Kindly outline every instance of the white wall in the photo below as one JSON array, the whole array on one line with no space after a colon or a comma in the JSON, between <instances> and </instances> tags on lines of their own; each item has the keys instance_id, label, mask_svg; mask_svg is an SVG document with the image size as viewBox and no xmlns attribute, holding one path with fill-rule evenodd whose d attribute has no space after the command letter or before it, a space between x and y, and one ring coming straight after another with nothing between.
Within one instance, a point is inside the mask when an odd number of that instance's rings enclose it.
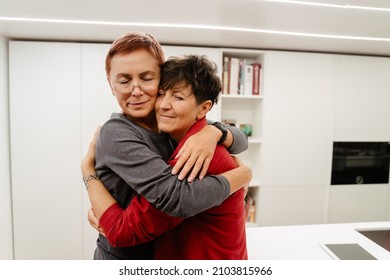
<instances>
[{"instance_id":1,"label":"white wall","mask_svg":"<svg viewBox=\"0 0 390 280\"><path fill-rule=\"evenodd\" d=\"M0 253L0 259L13 259L12 217L11 196L10 171L9 138L9 111L8 106L9 102L8 87L8 40L0 36L0 115L0 174Z\"/></svg>"}]
</instances>

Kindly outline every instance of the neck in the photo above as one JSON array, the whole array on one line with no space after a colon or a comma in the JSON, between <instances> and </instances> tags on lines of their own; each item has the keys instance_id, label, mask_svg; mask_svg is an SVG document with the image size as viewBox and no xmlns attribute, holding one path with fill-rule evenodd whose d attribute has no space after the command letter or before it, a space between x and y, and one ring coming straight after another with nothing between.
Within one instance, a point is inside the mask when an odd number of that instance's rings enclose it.
<instances>
[{"instance_id":1,"label":"neck","mask_svg":"<svg viewBox=\"0 0 390 280\"><path fill-rule=\"evenodd\" d=\"M175 140L178 143L185 137L187 133L191 128L198 120L195 120L194 123L193 123L188 127L184 133L179 135L174 133L170 133L171 138Z\"/></svg>"}]
</instances>

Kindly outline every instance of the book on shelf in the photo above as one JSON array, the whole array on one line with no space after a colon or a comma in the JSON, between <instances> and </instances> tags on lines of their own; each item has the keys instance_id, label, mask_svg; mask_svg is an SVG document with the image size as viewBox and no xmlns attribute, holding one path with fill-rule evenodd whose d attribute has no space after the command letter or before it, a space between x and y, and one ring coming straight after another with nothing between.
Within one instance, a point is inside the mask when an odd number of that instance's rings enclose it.
<instances>
[{"instance_id":1,"label":"book on shelf","mask_svg":"<svg viewBox=\"0 0 390 280\"><path fill-rule=\"evenodd\" d=\"M234 95L238 95L239 82L240 68L240 60L239 58L231 57L230 60L230 68L229 87L229 94Z\"/></svg>"},{"instance_id":2,"label":"book on shelf","mask_svg":"<svg viewBox=\"0 0 390 280\"><path fill-rule=\"evenodd\" d=\"M239 95L243 95L244 94L245 82L245 69L246 63L247 65L246 59L239 59L239 76L238 89L238 93Z\"/></svg>"},{"instance_id":3,"label":"book on shelf","mask_svg":"<svg viewBox=\"0 0 390 280\"><path fill-rule=\"evenodd\" d=\"M253 94L253 65L245 65L244 72L245 70L244 79L244 95L249 96Z\"/></svg>"},{"instance_id":4,"label":"book on shelf","mask_svg":"<svg viewBox=\"0 0 390 280\"><path fill-rule=\"evenodd\" d=\"M243 95L247 96L254 95L260 95L260 87L261 65L260 63L248 63L246 59L234 57L225 56L223 59L222 94L239 95Z\"/></svg>"},{"instance_id":5,"label":"book on shelf","mask_svg":"<svg viewBox=\"0 0 390 280\"><path fill-rule=\"evenodd\" d=\"M225 94L229 94L229 85L230 65L230 61L229 57L224 57L223 62L223 68L222 85L222 93Z\"/></svg>"},{"instance_id":6,"label":"book on shelf","mask_svg":"<svg viewBox=\"0 0 390 280\"><path fill-rule=\"evenodd\" d=\"M254 63L253 66L253 95L260 95L260 88L261 70L261 64L259 63Z\"/></svg>"}]
</instances>

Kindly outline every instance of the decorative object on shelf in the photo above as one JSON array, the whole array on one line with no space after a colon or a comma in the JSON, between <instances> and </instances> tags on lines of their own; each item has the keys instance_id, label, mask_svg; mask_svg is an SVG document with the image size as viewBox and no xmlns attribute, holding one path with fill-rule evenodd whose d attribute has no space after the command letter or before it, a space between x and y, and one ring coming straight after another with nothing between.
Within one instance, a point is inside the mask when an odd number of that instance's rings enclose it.
<instances>
[{"instance_id":1,"label":"decorative object on shelf","mask_svg":"<svg viewBox=\"0 0 390 280\"><path fill-rule=\"evenodd\" d=\"M248 137L252 136L252 124L240 124L240 130Z\"/></svg>"}]
</instances>

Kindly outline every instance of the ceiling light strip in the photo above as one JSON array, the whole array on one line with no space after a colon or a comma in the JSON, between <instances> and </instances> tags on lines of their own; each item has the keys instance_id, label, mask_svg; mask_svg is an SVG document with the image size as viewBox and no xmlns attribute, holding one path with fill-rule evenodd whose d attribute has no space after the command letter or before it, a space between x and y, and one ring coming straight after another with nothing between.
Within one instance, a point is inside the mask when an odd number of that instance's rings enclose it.
<instances>
[{"instance_id":1,"label":"ceiling light strip","mask_svg":"<svg viewBox=\"0 0 390 280\"><path fill-rule=\"evenodd\" d=\"M216 30L227 31L270 34L277 35L295 36L320 38L350 40L373 41L390 42L390 38L357 36L325 34L309 33L298 32L280 31L261 29L234 27L223 26L207 25L181 24L157 23L124 22L102 21L73 20L53 19L22 18L11 17L0 17L0 21L32 22L43 23L75 24L92 25L119 26L153 27L177 28L190 29Z\"/></svg>"},{"instance_id":2,"label":"ceiling light strip","mask_svg":"<svg viewBox=\"0 0 390 280\"><path fill-rule=\"evenodd\" d=\"M260 1L269 2L273 2L287 4L303 5L312 6L326 7L330 8L349 9L366 10L373 11L386 12L390 12L390 8L373 7L367 6L363 6L351 5L347 3L345 4L340 4L324 3L320 3L305 1L284 0L262 0Z\"/></svg>"}]
</instances>

